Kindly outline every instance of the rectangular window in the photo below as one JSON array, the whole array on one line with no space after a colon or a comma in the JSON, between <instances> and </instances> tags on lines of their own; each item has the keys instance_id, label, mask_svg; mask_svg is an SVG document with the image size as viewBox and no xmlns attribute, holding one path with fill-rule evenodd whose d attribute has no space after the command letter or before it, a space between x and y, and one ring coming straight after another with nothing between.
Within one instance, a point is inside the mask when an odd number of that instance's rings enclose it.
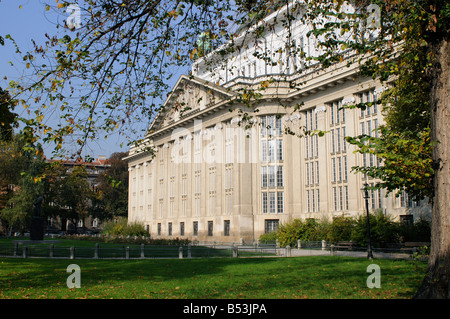
<instances>
[{"instance_id":1,"label":"rectangular window","mask_svg":"<svg viewBox=\"0 0 450 319\"><path fill-rule=\"evenodd\" d=\"M347 170L348 170L347 163L347 156L342 157L344 158L344 180L346 181L348 179L348 175Z\"/></svg>"},{"instance_id":2,"label":"rectangular window","mask_svg":"<svg viewBox=\"0 0 450 319\"><path fill-rule=\"evenodd\" d=\"M208 236L213 236L213 221L208 221Z\"/></svg>"},{"instance_id":3,"label":"rectangular window","mask_svg":"<svg viewBox=\"0 0 450 319\"><path fill-rule=\"evenodd\" d=\"M278 161L282 161L283 159L283 141L282 139L278 139L277 142L277 159Z\"/></svg>"},{"instance_id":4,"label":"rectangular window","mask_svg":"<svg viewBox=\"0 0 450 319\"><path fill-rule=\"evenodd\" d=\"M184 236L185 230L185 226L184 222L180 222L180 236Z\"/></svg>"},{"instance_id":5,"label":"rectangular window","mask_svg":"<svg viewBox=\"0 0 450 319\"><path fill-rule=\"evenodd\" d=\"M316 184L319 184L319 162L317 161L315 162L316 166Z\"/></svg>"},{"instance_id":6,"label":"rectangular window","mask_svg":"<svg viewBox=\"0 0 450 319\"><path fill-rule=\"evenodd\" d=\"M283 132L281 117L277 117L276 120L276 130L277 136L281 136L282 134L282 130Z\"/></svg>"},{"instance_id":7,"label":"rectangular window","mask_svg":"<svg viewBox=\"0 0 450 319\"><path fill-rule=\"evenodd\" d=\"M261 119L261 135L262 137L266 137L267 133L267 123L266 118L264 115Z\"/></svg>"},{"instance_id":8,"label":"rectangular window","mask_svg":"<svg viewBox=\"0 0 450 319\"><path fill-rule=\"evenodd\" d=\"M224 236L230 236L230 220L224 220Z\"/></svg>"},{"instance_id":9,"label":"rectangular window","mask_svg":"<svg viewBox=\"0 0 450 319\"><path fill-rule=\"evenodd\" d=\"M275 192L269 192L269 213L274 214L276 213L276 199Z\"/></svg>"},{"instance_id":10,"label":"rectangular window","mask_svg":"<svg viewBox=\"0 0 450 319\"><path fill-rule=\"evenodd\" d=\"M278 192L277 195L277 212L279 213L283 213L284 211L284 193L282 192Z\"/></svg>"},{"instance_id":11,"label":"rectangular window","mask_svg":"<svg viewBox=\"0 0 450 319\"><path fill-rule=\"evenodd\" d=\"M276 140L273 139L268 141L268 153L267 157L269 161L275 161L275 146Z\"/></svg>"},{"instance_id":12,"label":"rectangular window","mask_svg":"<svg viewBox=\"0 0 450 319\"><path fill-rule=\"evenodd\" d=\"M168 235L171 236L172 234L172 224L170 221L168 224Z\"/></svg>"},{"instance_id":13,"label":"rectangular window","mask_svg":"<svg viewBox=\"0 0 450 319\"><path fill-rule=\"evenodd\" d=\"M262 194L262 208L263 214L267 214L268 210L268 201L267 194L268 193L264 192Z\"/></svg>"},{"instance_id":14,"label":"rectangular window","mask_svg":"<svg viewBox=\"0 0 450 319\"><path fill-rule=\"evenodd\" d=\"M334 130L331 130L331 135L332 141L331 145L332 143L332 153L335 153L335 137Z\"/></svg>"},{"instance_id":15,"label":"rectangular window","mask_svg":"<svg viewBox=\"0 0 450 319\"><path fill-rule=\"evenodd\" d=\"M193 224L193 236L198 236L198 221L194 221Z\"/></svg>"},{"instance_id":16,"label":"rectangular window","mask_svg":"<svg viewBox=\"0 0 450 319\"><path fill-rule=\"evenodd\" d=\"M269 187L275 187L275 166L270 166L268 167L269 171Z\"/></svg>"},{"instance_id":17,"label":"rectangular window","mask_svg":"<svg viewBox=\"0 0 450 319\"><path fill-rule=\"evenodd\" d=\"M262 187L265 188L268 186L268 181L267 170L267 166L264 166L260 168L262 169L261 173Z\"/></svg>"},{"instance_id":18,"label":"rectangular window","mask_svg":"<svg viewBox=\"0 0 450 319\"><path fill-rule=\"evenodd\" d=\"M318 213L320 210L320 196L319 189L317 189L316 192L317 208Z\"/></svg>"},{"instance_id":19,"label":"rectangular window","mask_svg":"<svg viewBox=\"0 0 450 319\"><path fill-rule=\"evenodd\" d=\"M275 232L277 229L279 225L279 220L265 220L265 231L266 233Z\"/></svg>"},{"instance_id":20,"label":"rectangular window","mask_svg":"<svg viewBox=\"0 0 450 319\"><path fill-rule=\"evenodd\" d=\"M161 233L161 223L158 223L157 226L157 233L160 237Z\"/></svg>"},{"instance_id":21,"label":"rectangular window","mask_svg":"<svg viewBox=\"0 0 450 319\"><path fill-rule=\"evenodd\" d=\"M262 142L261 140L261 161L263 162L267 162L267 141L263 140Z\"/></svg>"},{"instance_id":22,"label":"rectangular window","mask_svg":"<svg viewBox=\"0 0 450 319\"><path fill-rule=\"evenodd\" d=\"M306 163L306 185L309 185L310 183L310 178L309 163Z\"/></svg>"},{"instance_id":23,"label":"rectangular window","mask_svg":"<svg viewBox=\"0 0 450 319\"><path fill-rule=\"evenodd\" d=\"M333 191L334 203L334 210L336 211L338 210L337 199L337 188L335 187L333 187Z\"/></svg>"},{"instance_id":24,"label":"rectangular window","mask_svg":"<svg viewBox=\"0 0 450 319\"><path fill-rule=\"evenodd\" d=\"M311 207L310 202L310 192L308 189L306 193L307 201L307 212L311 212L310 207Z\"/></svg>"},{"instance_id":25,"label":"rectangular window","mask_svg":"<svg viewBox=\"0 0 450 319\"><path fill-rule=\"evenodd\" d=\"M345 194L345 209L348 210L349 205L348 190L348 186L344 186Z\"/></svg>"},{"instance_id":26,"label":"rectangular window","mask_svg":"<svg viewBox=\"0 0 450 319\"><path fill-rule=\"evenodd\" d=\"M283 166L278 166L277 169L277 187L283 187Z\"/></svg>"}]
</instances>

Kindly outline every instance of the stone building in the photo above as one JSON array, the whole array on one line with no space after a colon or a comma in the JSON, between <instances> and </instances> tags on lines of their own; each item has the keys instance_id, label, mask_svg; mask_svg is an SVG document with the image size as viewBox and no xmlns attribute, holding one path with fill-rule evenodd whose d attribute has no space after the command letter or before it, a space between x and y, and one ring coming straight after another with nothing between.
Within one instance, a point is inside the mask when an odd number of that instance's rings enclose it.
<instances>
[{"instance_id":1,"label":"stone building","mask_svg":"<svg viewBox=\"0 0 450 319\"><path fill-rule=\"evenodd\" d=\"M224 242L256 241L261 234L275 230L279 224L298 218L330 219L334 216L354 216L364 213L365 204L362 189L365 183L375 184L372 178L351 172L352 165L380 165L375 156L354 153L355 147L345 142L344 137L365 134L377 134L374 130L384 122L380 107L375 105L365 110L340 108L347 104L375 101L385 88L380 83L358 75L358 65L354 63L347 64L352 53L344 53L344 60L326 69L317 68L310 62L280 52L277 65L270 65L256 56L263 51L277 52L283 45L287 30L276 23L272 31L256 42L244 33L235 43L244 43L239 51L219 60L215 50L196 60L192 67L192 75L181 76L151 125L140 147L131 147L127 160L129 167L129 221L137 221L146 225L154 238L189 238L193 240ZM397 219L401 216L414 216L429 209L409 201L405 195L385 197L385 191L370 191L370 209L380 211ZM307 36L308 27L298 21L293 23L291 36L297 40L306 56L316 56L320 53L313 36ZM245 92L258 91L258 96L252 108L245 104ZM324 136L314 135L299 138L304 127L308 131L322 130L327 132ZM265 17L267 24L283 13L283 8ZM156 152L153 158L148 146Z\"/></svg>"}]
</instances>

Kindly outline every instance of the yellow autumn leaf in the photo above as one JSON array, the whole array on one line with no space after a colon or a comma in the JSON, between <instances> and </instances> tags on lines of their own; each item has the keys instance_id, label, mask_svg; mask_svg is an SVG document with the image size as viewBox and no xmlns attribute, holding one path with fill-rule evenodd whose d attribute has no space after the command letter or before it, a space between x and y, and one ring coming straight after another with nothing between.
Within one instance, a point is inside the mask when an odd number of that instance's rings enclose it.
<instances>
[{"instance_id":1,"label":"yellow autumn leaf","mask_svg":"<svg viewBox=\"0 0 450 319\"><path fill-rule=\"evenodd\" d=\"M57 6L58 9L60 9L64 7L64 4L62 3L58 3Z\"/></svg>"}]
</instances>

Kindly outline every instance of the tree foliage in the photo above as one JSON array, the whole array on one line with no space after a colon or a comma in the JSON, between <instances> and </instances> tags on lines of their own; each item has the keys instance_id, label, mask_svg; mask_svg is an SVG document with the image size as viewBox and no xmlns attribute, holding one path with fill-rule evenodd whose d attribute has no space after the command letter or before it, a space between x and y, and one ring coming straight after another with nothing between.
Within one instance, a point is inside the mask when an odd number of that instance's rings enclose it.
<instances>
[{"instance_id":1,"label":"tree foliage","mask_svg":"<svg viewBox=\"0 0 450 319\"><path fill-rule=\"evenodd\" d=\"M98 182L97 191L93 200L92 215L103 220L110 219L116 217L126 217L128 212L128 164L123 159L127 154L127 152L118 152L113 154L107 159L106 164L110 165L105 172L98 177Z\"/></svg>"}]
</instances>

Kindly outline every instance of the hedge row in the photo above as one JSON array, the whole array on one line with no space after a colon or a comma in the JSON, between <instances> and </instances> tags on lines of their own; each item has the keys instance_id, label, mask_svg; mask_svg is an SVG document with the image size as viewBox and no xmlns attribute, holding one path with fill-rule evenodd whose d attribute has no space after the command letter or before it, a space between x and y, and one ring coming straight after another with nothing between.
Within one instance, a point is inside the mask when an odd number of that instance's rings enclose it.
<instances>
[{"instance_id":1,"label":"hedge row","mask_svg":"<svg viewBox=\"0 0 450 319\"><path fill-rule=\"evenodd\" d=\"M352 241L361 246L367 246L367 216L361 215L357 217L335 217L331 222L327 221L318 221L314 219L307 219L305 220L295 219L288 223L280 225L276 231L271 233L265 234L260 237L260 242L265 243L271 242L278 240L282 247L289 245L292 247L296 246L298 240L307 241L316 241L325 240L332 243L340 241ZM394 222L391 217L380 213L375 214L371 214L369 219L371 227L371 242L374 247L385 247L389 244L398 244L411 241L420 242L429 242L431 237L431 223L424 219L420 219L413 224L409 224L398 222Z\"/></svg>"}]
</instances>

